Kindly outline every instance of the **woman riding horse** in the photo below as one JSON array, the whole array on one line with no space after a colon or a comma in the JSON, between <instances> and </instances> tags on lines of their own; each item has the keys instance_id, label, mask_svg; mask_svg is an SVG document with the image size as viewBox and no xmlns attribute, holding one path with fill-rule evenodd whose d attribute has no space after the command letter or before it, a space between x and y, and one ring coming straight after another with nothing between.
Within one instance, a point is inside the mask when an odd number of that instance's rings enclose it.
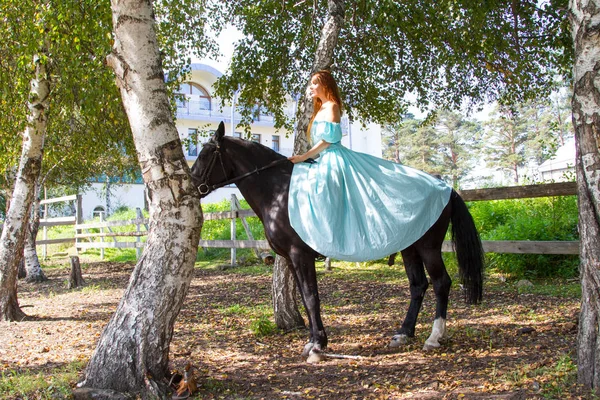
<instances>
[{"instance_id":1,"label":"woman riding horse","mask_svg":"<svg viewBox=\"0 0 600 400\"><path fill-rule=\"evenodd\" d=\"M379 259L400 250L410 285L411 301L404 321L390 343L395 348L414 335L416 322L428 284L425 268L432 281L437 303L432 333L425 343L424 349L439 347L439 340L445 334L448 299L451 283L442 258L441 247L450 222L459 266L459 273L468 303L476 303L482 299L483 252L477 230L464 202L458 194L441 181L420 171L364 154L354 152L341 145L340 111L341 103L335 82L329 72L321 71L313 75L310 88L315 109L309 129L314 146L305 154L290 157L289 161L279 154L257 143L224 136L224 124L220 124L213 138L205 144L192 169L192 176L202 195L230 183L235 183L265 227L265 235L273 250L287 260L300 290L309 319L310 339L302 354L317 358L328 343L321 317L314 258L324 255L339 259L355 261ZM310 163L303 162L318 155L319 159Z\"/></svg>"}]
</instances>

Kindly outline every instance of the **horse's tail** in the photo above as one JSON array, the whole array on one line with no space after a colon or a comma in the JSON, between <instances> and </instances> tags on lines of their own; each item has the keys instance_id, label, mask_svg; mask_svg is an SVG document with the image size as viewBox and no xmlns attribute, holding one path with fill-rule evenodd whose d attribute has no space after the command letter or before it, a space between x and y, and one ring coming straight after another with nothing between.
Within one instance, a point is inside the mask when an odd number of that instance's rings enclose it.
<instances>
[{"instance_id":1,"label":"horse's tail","mask_svg":"<svg viewBox=\"0 0 600 400\"><path fill-rule=\"evenodd\" d=\"M475 304L482 300L482 296L484 257L483 249L479 235L472 217L465 203L458 193L453 191L451 195L451 201L452 213L451 217L452 229L452 238L458 262L460 279L465 289L465 298L468 304Z\"/></svg>"}]
</instances>

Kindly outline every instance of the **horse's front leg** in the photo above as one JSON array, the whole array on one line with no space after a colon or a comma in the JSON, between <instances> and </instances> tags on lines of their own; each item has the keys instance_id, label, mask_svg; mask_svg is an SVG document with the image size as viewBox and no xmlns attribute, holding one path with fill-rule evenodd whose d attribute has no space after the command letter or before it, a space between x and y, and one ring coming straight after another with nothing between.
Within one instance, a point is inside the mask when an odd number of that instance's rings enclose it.
<instances>
[{"instance_id":1,"label":"horse's front leg","mask_svg":"<svg viewBox=\"0 0 600 400\"><path fill-rule=\"evenodd\" d=\"M299 288L305 308L308 314L310 334L310 340L305 346L302 355L308 357L307 362L317 362L321 361L323 357L321 353L327 346L327 337L323 325L320 312L320 304L315 266L315 258L309 254L299 251L291 254L291 266Z\"/></svg>"},{"instance_id":2,"label":"horse's front leg","mask_svg":"<svg viewBox=\"0 0 600 400\"><path fill-rule=\"evenodd\" d=\"M402 251L403 260L410 287L410 302L408 310L404 320L400 328L393 337L389 345L391 347L399 347L407 343L409 338L414 337L417 320L423 301L425 293L428 287L428 282L421 257L413 245Z\"/></svg>"}]
</instances>

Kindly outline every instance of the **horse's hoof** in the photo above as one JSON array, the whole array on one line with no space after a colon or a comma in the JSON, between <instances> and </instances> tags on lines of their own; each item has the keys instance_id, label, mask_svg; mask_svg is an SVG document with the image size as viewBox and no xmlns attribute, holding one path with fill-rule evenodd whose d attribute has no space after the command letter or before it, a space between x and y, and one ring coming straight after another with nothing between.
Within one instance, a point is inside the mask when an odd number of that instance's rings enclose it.
<instances>
[{"instance_id":1,"label":"horse's hoof","mask_svg":"<svg viewBox=\"0 0 600 400\"><path fill-rule=\"evenodd\" d=\"M389 344L389 347L393 348L397 348L407 344L408 342L408 338L406 335L402 334L398 334L393 336Z\"/></svg>"},{"instance_id":2,"label":"horse's hoof","mask_svg":"<svg viewBox=\"0 0 600 400\"><path fill-rule=\"evenodd\" d=\"M313 349L310 353L307 359L307 363L319 363L325 360L325 355L320 351Z\"/></svg>"},{"instance_id":3,"label":"horse's hoof","mask_svg":"<svg viewBox=\"0 0 600 400\"><path fill-rule=\"evenodd\" d=\"M304 346L302 353L302 357L308 357L311 352L314 346L314 343L310 342Z\"/></svg>"},{"instance_id":4,"label":"horse's hoof","mask_svg":"<svg viewBox=\"0 0 600 400\"><path fill-rule=\"evenodd\" d=\"M429 351L434 350L440 347L441 345L438 343L430 343L426 342L423 348L423 351Z\"/></svg>"}]
</instances>

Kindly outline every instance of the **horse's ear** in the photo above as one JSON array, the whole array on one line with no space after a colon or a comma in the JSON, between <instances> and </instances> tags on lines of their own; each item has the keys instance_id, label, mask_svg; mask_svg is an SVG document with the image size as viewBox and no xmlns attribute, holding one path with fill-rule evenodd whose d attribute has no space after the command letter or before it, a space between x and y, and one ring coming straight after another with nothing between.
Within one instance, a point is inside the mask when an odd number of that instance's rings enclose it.
<instances>
[{"instance_id":1,"label":"horse's ear","mask_svg":"<svg viewBox=\"0 0 600 400\"><path fill-rule=\"evenodd\" d=\"M222 140L225 134L225 127L223 122L220 122L220 123L217 129L214 134L213 139L215 142L220 143Z\"/></svg>"}]
</instances>

